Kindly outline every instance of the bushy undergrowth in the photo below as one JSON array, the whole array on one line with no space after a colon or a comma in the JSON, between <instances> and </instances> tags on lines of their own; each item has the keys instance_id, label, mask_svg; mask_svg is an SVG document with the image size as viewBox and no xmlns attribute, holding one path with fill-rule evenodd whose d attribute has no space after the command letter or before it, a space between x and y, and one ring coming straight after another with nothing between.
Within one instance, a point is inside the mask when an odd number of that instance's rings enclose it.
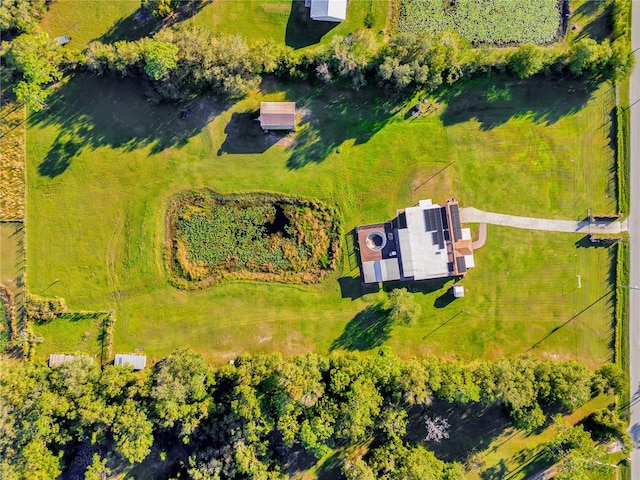
<instances>
[{"instance_id":1,"label":"bushy undergrowth","mask_svg":"<svg viewBox=\"0 0 640 480\"><path fill-rule=\"evenodd\" d=\"M417 32L435 35L448 30L456 30L465 39L475 44L481 43L501 45L511 43L531 42L541 44L552 42L557 35L560 25L560 8L557 0L453 0L449 1L435 0L402 0L398 22L398 31L403 32Z\"/></svg>"},{"instance_id":2,"label":"bushy undergrowth","mask_svg":"<svg viewBox=\"0 0 640 480\"><path fill-rule=\"evenodd\" d=\"M208 191L201 191L179 199L169 212L169 226L173 271L183 280L191 281L216 280L226 277L259 278L274 280L305 282L319 281L333 266L339 238L339 225L334 212L319 203L290 197L262 194L223 197Z\"/></svg>"},{"instance_id":3,"label":"bushy undergrowth","mask_svg":"<svg viewBox=\"0 0 640 480\"><path fill-rule=\"evenodd\" d=\"M25 315L29 320L42 321L46 321L51 320L69 311L66 301L62 298L57 297L47 298L32 294L27 294L25 305Z\"/></svg>"}]
</instances>

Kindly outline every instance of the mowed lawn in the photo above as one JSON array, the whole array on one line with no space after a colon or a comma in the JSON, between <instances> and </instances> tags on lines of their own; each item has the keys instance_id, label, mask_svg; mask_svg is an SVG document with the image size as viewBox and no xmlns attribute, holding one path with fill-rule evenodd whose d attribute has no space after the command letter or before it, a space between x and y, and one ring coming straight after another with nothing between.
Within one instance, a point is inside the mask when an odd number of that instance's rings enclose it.
<instances>
[{"instance_id":1,"label":"mowed lawn","mask_svg":"<svg viewBox=\"0 0 640 480\"><path fill-rule=\"evenodd\" d=\"M172 22L166 24L178 25L183 22L198 25L217 33L242 35L249 43L267 39L297 49L329 42L334 35L345 36L364 27L365 16L371 11L373 22L371 29L376 33L386 28L390 10L390 0L350 0L345 21L339 23L312 21L309 15L310 9L304 6L304 0L274 0L266 2L257 0L217 0L209 2L203 1L197 8L184 12ZM157 26L157 21L136 16L140 5L140 0L57 0L51 4L41 23L42 29L51 36L70 35L72 39L67 48L81 49L94 40L109 43L120 40L135 40L152 33Z\"/></svg>"},{"instance_id":2,"label":"mowed lawn","mask_svg":"<svg viewBox=\"0 0 640 480\"><path fill-rule=\"evenodd\" d=\"M464 281L468 296L452 302L445 294L450 282L411 284L424 313L416 326L389 328L384 321L359 313L384 297L381 293L362 294L352 252L345 248L341 269L318 285L286 285L243 282L224 283L202 291L182 291L169 286L163 262L164 222L167 198L180 189L207 186L224 193L265 190L315 198L337 206L344 218L345 247L353 226L392 219L396 209L417 203L417 199L458 197L464 205L512 214L579 219L588 211L615 212L615 196L609 173L614 159L608 137L614 96L608 84L588 93L572 82L478 80L441 95L436 112L417 119L407 114L416 99L399 105L368 90L357 93L335 89L264 82L263 93L229 106L208 98L192 102L190 119L180 120L180 106L150 106L130 82L80 76L59 88L48 112L31 118L28 134L28 283L32 293L62 296L74 310L116 310L115 351L141 350L156 359L179 347L190 346L214 362L223 362L243 352L281 351L288 355L309 351L328 353L332 348L371 349L383 343L402 356L426 353L469 359L531 353L554 358L574 357L594 365L611 359L612 317L609 250L577 247L579 236L490 227L487 244L476 254L476 266ZM297 100L300 110L300 127L292 142L261 134L255 120L260 100Z\"/></svg>"}]
</instances>

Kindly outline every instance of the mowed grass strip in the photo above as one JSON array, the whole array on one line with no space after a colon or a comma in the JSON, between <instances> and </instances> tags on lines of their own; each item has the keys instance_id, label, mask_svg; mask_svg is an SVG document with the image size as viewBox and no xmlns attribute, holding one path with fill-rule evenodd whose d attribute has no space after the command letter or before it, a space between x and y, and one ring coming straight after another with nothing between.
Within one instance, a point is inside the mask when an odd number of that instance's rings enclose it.
<instances>
[{"instance_id":1,"label":"mowed grass strip","mask_svg":"<svg viewBox=\"0 0 640 480\"><path fill-rule=\"evenodd\" d=\"M58 89L49 112L32 118L28 134L29 228L29 287L32 293L63 296L73 310L117 310L115 349L130 351L139 348L157 358L180 346L192 346L213 362L225 361L240 353L280 350L288 355L309 351L328 352L357 314L383 296L362 293L353 254L346 247L341 269L317 286L293 286L239 281L196 292L179 291L170 286L163 265L164 215L169 197L182 189L207 187L221 193L269 191L314 198L339 208L345 220L345 233L359 224L391 220L397 208L415 204L419 198L443 199L455 195L466 205L502 213L558 218L583 218L587 211L615 212L615 200L607 174L613 163L607 124L613 100L609 85L576 95L582 85L571 82L480 80L442 94L437 113L415 119L408 114L416 99L398 103L379 97L372 89L358 92L265 82L261 93L229 106L204 97L193 102L190 119L180 120L178 105L149 106L132 82L78 76ZM448 303L442 299L447 285L415 294L424 314L414 329L396 327L386 341L400 356L428 353L465 358L487 358L531 352L547 357L573 357L595 364L611 359L611 311L607 300L609 261L607 250L577 248L577 237L490 227L488 244L477 252L477 266L465 281L467 298ZM269 136L249 134L261 100L297 100L301 121L293 142L273 142ZM577 275L581 275L582 287L576 290Z\"/></svg>"}]
</instances>

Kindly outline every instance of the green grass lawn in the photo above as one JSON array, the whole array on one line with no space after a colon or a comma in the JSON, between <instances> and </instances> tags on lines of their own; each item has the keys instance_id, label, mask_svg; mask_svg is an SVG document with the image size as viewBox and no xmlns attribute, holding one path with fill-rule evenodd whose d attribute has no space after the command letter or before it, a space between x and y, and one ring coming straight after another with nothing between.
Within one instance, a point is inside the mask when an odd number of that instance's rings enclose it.
<instances>
[{"instance_id":1,"label":"green grass lawn","mask_svg":"<svg viewBox=\"0 0 640 480\"><path fill-rule=\"evenodd\" d=\"M35 335L46 339L43 343L38 345L37 353L44 358L48 358L50 354L58 353L77 354L83 354L98 357L98 362L102 349L101 323L109 313L67 313L53 321L33 326Z\"/></svg>"},{"instance_id":2,"label":"green grass lawn","mask_svg":"<svg viewBox=\"0 0 640 480\"><path fill-rule=\"evenodd\" d=\"M309 8L305 8L303 0L275 0L267 2L255 0L243 0L241 9L237 0L216 0L205 4L193 16L179 19L186 23L198 25L223 34L238 34L244 36L250 44L258 40L270 39L290 46L296 49L328 42L335 35L345 36L363 27L365 17L370 10L374 17L373 31L378 32L386 27L390 8L390 0L350 0L346 20L340 23L312 21L309 17ZM60 0L51 3L49 11L41 22L42 29L52 37L67 34L73 38L68 48L81 49L94 39L109 43L118 40L134 40L151 33L156 26L154 21L140 24L135 17L141 1L123 0L100 1L96 0Z\"/></svg>"},{"instance_id":3,"label":"green grass lawn","mask_svg":"<svg viewBox=\"0 0 640 480\"><path fill-rule=\"evenodd\" d=\"M140 0L114 0L110 1L96 0L58 0L51 3L47 12L41 22L41 28L52 37L67 35L73 37L67 48L82 50L90 41L99 40L106 43L117 40L124 40L135 39L145 32L141 32L133 17L140 4Z\"/></svg>"},{"instance_id":4,"label":"green grass lawn","mask_svg":"<svg viewBox=\"0 0 640 480\"><path fill-rule=\"evenodd\" d=\"M224 34L240 34L251 41L271 39L279 43L284 43L294 48L301 48L320 43L327 43L333 35L345 36L363 27L365 17L370 10L375 20L372 29L375 33L386 27L390 5L389 0L351 0L348 4L346 20L340 23L312 21L309 17L309 8L305 8L303 0L278 0L267 2L256 0L246 0L242 2L242 8L238 8L238 2L234 0L216 0L208 5L188 21Z\"/></svg>"},{"instance_id":5,"label":"green grass lawn","mask_svg":"<svg viewBox=\"0 0 640 480\"><path fill-rule=\"evenodd\" d=\"M575 357L594 366L611 358L610 258L607 250L575 247L579 237L490 227L488 243L476 255L477 266L464 282L468 291L464 299L448 302L443 283L414 285L423 314L416 326L377 331L377 320L358 313L382 297L381 293L362 295L352 255L345 251L342 267L319 285L288 285L242 282L225 283L202 291L181 291L170 286L162 263L166 201L176 190L207 186L219 192L273 191L315 198L338 207L345 218L345 238L355 225L392 219L395 209L414 204L421 198L444 199L455 194L466 205L505 213L575 219L585 217L586 211L613 212L616 206L610 169L614 158L608 139L614 95L608 84L591 92L572 82L479 80L442 94L438 113L416 119L406 114L414 102L400 104L376 97L377 92L330 89L264 82L263 91L231 106L208 99L195 100L189 120L179 120L179 106L151 106L139 95L133 83L80 76L59 88L48 112L31 118L27 141L28 150L29 286L31 293L64 296L73 310L117 310L114 352L141 349L155 359L187 344L215 363L227 360L242 352L280 351L288 355L309 351L328 352L335 345L369 348L383 341L403 356L428 353L471 359L531 352L551 358ZM285 145L261 134L255 122L259 100L297 100L302 120L293 144ZM350 343L349 334L362 323L374 333L367 343ZM582 288L577 289L577 275L581 275Z\"/></svg>"}]
</instances>

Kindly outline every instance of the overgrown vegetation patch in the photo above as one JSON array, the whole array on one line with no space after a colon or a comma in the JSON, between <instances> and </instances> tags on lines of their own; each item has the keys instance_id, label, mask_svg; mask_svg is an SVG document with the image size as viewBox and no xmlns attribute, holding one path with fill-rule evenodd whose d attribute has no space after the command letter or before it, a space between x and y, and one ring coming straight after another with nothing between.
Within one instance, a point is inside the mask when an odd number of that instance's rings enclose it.
<instances>
[{"instance_id":1,"label":"overgrown vegetation patch","mask_svg":"<svg viewBox=\"0 0 640 480\"><path fill-rule=\"evenodd\" d=\"M334 268L339 244L339 220L335 211L318 202L287 196L264 193L222 196L208 190L183 192L173 199L167 215L167 243L170 259L170 270L179 287L205 286L225 278L266 280L302 283L312 283L320 280Z\"/></svg>"},{"instance_id":2,"label":"overgrown vegetation patch","mask_svg":"<svg viewBox=\"0 0 640 480\"><path fill-rule=\"evenodd\" d=\"M449 30L457 30L462 37L475 44L502 44L528 42L543 44L554 41L562 24L558 0L402 0L398 22L398 31L403 32L421 32L435 34Z\"/></svg>"}]
</instances>

